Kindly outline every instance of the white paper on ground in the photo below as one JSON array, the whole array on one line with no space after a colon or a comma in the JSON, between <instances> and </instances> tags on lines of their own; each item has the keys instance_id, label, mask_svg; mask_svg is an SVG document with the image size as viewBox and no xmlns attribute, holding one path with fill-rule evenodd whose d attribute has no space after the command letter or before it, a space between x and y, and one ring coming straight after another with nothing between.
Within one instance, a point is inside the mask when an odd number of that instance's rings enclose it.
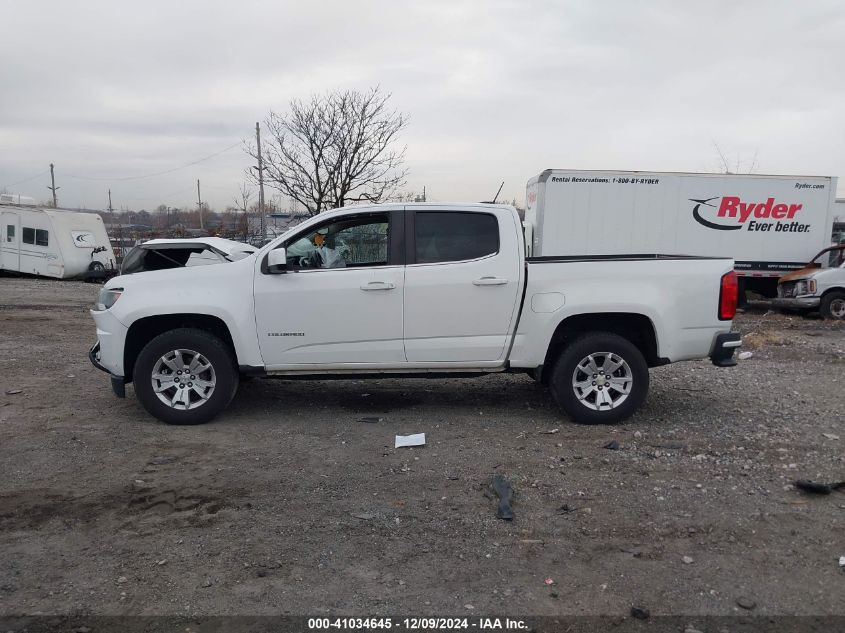
<instances>
[{"instance_id":1,"label":"white paper on ground","mask_svg":"<svg viewBox=\"0 0 845 633\"><path fill-rule=\"evenodd\" d=\"M425 433L420 433L404 436L395 435L395 448L404 447L420 446L425 445Z\"/></svg>"}]
</instances>

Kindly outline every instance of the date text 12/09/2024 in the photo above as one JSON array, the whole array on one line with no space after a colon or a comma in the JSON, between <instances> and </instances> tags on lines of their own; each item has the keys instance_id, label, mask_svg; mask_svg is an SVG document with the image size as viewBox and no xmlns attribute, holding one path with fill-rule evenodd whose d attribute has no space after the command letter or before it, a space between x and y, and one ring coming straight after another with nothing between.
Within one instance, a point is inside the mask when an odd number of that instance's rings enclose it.
<instances>
[{"instance_id":1,"label":"date text 12/09/2024","mask_svg":"<svg viewBox=\"0 0 845 633\"><path fill-rule=\"evenodd\" d=\"M487 617L468 618L462 617L450 618L428 617L410 618L309 618L307 625L309 631L330 630L373 630L378 629L389 630L393 629L404 630L526 630L530 627L524 620L519 619Z\"/></svg>"}]
</instances>

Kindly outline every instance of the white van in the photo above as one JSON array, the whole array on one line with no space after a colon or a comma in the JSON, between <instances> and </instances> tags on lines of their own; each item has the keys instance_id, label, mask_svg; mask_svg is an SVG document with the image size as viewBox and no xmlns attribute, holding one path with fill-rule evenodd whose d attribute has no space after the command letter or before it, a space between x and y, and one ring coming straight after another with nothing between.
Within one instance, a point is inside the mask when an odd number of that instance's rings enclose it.
<instances>
[{"instance_id":1,"label":"white van","mask_svg":"<svg viewBox=\"0 0 845 633\"><path fill-rule=\"evenodd\" d=\"M101 217L94 213L84 213L0 203L0 271L29 274L62 279L81 278L88 279L105 277L108 271L115 269L115 261L106 230Z\"/></svg>"}]
</instances>

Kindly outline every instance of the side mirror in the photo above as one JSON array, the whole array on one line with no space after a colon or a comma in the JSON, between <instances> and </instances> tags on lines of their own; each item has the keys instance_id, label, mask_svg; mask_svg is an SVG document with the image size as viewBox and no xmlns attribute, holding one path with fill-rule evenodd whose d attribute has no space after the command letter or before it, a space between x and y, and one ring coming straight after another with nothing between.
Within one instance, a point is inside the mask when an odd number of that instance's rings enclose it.
<instances>
[{"instance_id":1,"label":"side mirror","mask_svg":"<svg viewBox=\"0 0 845 633\"><path fill-rule=\"evenodd\" d=\"M282 248L277 248L269 252L267 259L267 270L268 274L282 274L287 272L287 262L286 249Z\"/></svg>"}]
</instances>

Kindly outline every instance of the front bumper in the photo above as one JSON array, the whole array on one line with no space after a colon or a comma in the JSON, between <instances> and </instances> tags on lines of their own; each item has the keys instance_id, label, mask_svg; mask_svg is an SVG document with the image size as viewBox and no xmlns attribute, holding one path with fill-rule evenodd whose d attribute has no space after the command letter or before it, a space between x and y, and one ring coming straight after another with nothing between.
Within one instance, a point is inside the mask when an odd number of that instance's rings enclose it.
<instances>
[{"instance_id":1,"label":"front bumper","mask_svg":"<svg viewBox=\"0 0 845 633\"><path fill-rule=\"evenodd\" d=\"M98 340L89 351L88 356L91 363L98 369L107 373L109 372L112 389L116 396L121 398L125 398L125 378L121 376L117 376L113 374L105 367L100 362L100 343Z\"/></svg>"},{"instance_id":2,"label":"front bumper","mask_svg":"<svg viewBox=\"0 0 845 633\"><path fill-rule=\"evenodd\" d=\"M123 376L127 373L123 365L124 347L128 329L115 317L111 310L91 310L90 313L96 324L96 338L100 345L98 357L99 363L109 373L115 376Z\"/></svg>"},{"instance_id":3,"label":"front bumper","mask_svg":"<svg viewBox=\"0 0 845 633\"><path fill-rule=\"evenodd\" d=\"M715 366L722 367L731 367L736 365L737 363L733 356L735 350L740 347L742 343L740 334L737 332L722 333L717 335L710 356L711 361Z\"/></svg>"},{"instance_id":4,"label":"front bumper","mask_svg":"<svg viewBox=\"0 0 845 633\"><path fill-rule=\"evenodd\" d=\"M820 297L804 296L805 297L789 298L781 297L775 298L772 302L773 306L780 308L791 309L809 309L818 308L821 301Z\"/></svg>"}]
</instances>

